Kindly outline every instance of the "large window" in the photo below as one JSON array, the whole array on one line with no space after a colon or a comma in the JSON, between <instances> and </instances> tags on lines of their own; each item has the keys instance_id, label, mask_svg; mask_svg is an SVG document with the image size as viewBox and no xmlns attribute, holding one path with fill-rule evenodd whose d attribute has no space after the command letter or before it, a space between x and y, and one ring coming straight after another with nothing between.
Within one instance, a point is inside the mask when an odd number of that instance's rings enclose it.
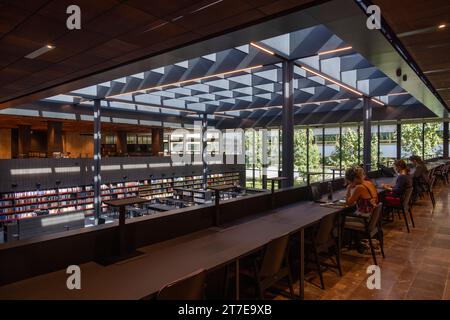
<instances>
[{"instance_id":1,"label":"large window","mask_svg":"<svg viewBox=\"0 0 450 320\"><path fill-rule=\"evenodd\" d=\"M424 159L429 159L443 156L443 123L439 123L424 123L424 144L423 146L424 150Z\"/></svg>"},{"instance_id":2,"label":"large window","mask_svg":"<svg viewBox=\"0 0 450 320\"><path fill-rule=\"evenodd\" d=\"M341 130L342 130L342 135L341 139L342 143L342 148L336 149L336 153L335 157L338 158L340 157L342 164L342 168L345 169L353 165L360 163L360 158L359 160L360 152L360 144L361 140L358 136L358 126L343 126Z\"/></svg>"},{"instance_id":3,"label":"large window","mask_svg":"<svg viewBox=\"0 0 450 320\"><path fill-rule=\"evenodd\" d=\"M245 146L246 154L245 152L246 158L246 186L250 188L254 188L255 186L255 170L254 172L255 166L255 159L256 155L255 146L255 134L254 130L246 130L245 133Z\"/></svg>"},{"instance_id":4,"label":"large window","mask_svg":"<svg viewBox=\"0 0 450 320\"><path fill-rule=\"evenodd\" d=\"M395 160L397 156L397 125L380 125L379 144L380 156L380 160L379 162L387 166L391 166Z\"/></svg>"},{"instance_id":5,"label":"large window","mask_svg":"<svg viewBox=\"0 0 450 320\"><path fill-rule=\"evenodd\" d=\"M339 127L332 127L330 128L326 127L324 133L324 149L323 147L324 155L324 167L325 179L331 179L335 177L339 176L339 171L341 162L339 157L336 158L335 153L336 155L336 150L340 150L340 131Z\"/></svg>"},{"instance_id":6,"label":"large window","mask_svg":"<svg viewBox=\"0 0 450 320\"><path fill-rule=\"evenodd\" d=\"M309 166L310 182L315 182L323 180L323 174L324 154L323 150L324 146L322 142L323 138L323 132L322 128L315 128L309 130Z\"/></svg>"},{"instance_id":7,"label":"large window","mask_svg":"<svg viewBox=\"0 0 450 320\"><path fill-rule=\"evenodd\" d=\"M298 127L294 131L294 185L303 185L307 183L307 176L308 166L307 159L308 161L307 133L307 129Z\"/></svg>"},{"instance_id":8,"label":"large window","mask_svg":"<svg viewBox=\"0 0 450 320\"><path fill-rule=\"evenodd\" d=\"M379 138L378 125L373 125L371 128L371 166L372 170L376 170L377 166L380 161L381 155L381 149L379 149Z\"/></svg>"},{"instance_id":9,"label":"large window","mask_svg":"<svg viewBox=\"0 0 450 320\"><path fill-rule=\"evenodd\" d=\"M279 129L268 129L267 134L268 141L267 142L268 163L267 164L267 173L268 177L276 177L279 175L280 165L279 148L280 144L279 135Z\"/></svg>"},{"instance_id":10,"label":"large window","mask_svg":"<svg viewBox=\"0 0 450 320\"><path fill-rule=\"evenodd\" d=\"M298 186L330 179L342 176L345 170L349 167L363 162L363 129L361 125L354 124L337 127L312 127L297 126L294 131L294 185ZM401 154L404 159L415 153L416 154L427 159L443 156L443 123L407 123L402 125ZM397 124L380 124L372 125L371 146L371 162L372 170L376 170L380 163L391 167L397 156ZM247 172L247 186L262 188L263 155L262 130L252 131L246 131L245 137ZM277 129L267 129L267 140L266 148L267 156L267 174L269 178L277 175L280 169L281 145L279 139L281 132ZM255 158L254 164L250 159Z\"/></svg>"},{"instance_id":11,"label":"large window","mask_svg":"<svg viewBox=\"0 0 450 320\"><path fill-rule=\"evenodd\" d=\"M422 137L423 130L422 132L423 127L422 123L412 123L408 124L402 124L401 139L401 158L407 158L412 155L417 155L422 157L422 150L423 145L422 143L423 135Z\"/></svg>"}]
</instances>

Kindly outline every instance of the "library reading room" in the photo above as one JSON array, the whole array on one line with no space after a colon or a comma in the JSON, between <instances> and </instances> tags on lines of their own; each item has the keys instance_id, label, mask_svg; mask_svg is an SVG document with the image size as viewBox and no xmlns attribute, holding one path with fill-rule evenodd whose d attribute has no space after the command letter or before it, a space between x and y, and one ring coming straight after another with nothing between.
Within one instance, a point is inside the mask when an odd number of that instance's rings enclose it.
<instances>
[{"instance_id":1,"label":"library reading room","mask_svg":"<svg viewBox=\"0 0 450 320\"><path fill-rule=\"evenodd\" d=\"M450 188L449 129L450 83L450 2L446 0L419 1L357 0L151 0L42 0L16 1L0 0L0 300L450 300Z\"/></svg>"}]
</instances>

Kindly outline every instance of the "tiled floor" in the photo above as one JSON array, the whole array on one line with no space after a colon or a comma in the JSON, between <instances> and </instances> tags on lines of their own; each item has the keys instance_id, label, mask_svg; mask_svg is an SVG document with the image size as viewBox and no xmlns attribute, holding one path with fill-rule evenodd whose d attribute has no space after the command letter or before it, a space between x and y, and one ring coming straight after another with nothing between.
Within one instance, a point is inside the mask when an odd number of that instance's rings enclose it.
<instances>
[{"instance_id":1,"label":"tiled floor","mask_svg":"<svg viewBox=\"0 0 450 320\"><path fill-rule=\"evenodd\" d=\"M428 198L418 201L414 207L413 212L416 226L408 235L403 220L396 218L395 222L384 225L386 259L378 258L381 269L381 290L369 290L366 285L368 275L365 269L373 263L370 254L366 255L359 254L355 251L343 251L342 260L343 276L339 278L333 269L325 270L324 275L326 289L322 290L318 285L319 281L317 274L313 272L308 273L305 288L305 299L312 299L450 299L450 185L445 185L441 183L434 189L437 202L434 211ZM275 299L285 299L281 295Z\"/></svg>"}]
</instances>

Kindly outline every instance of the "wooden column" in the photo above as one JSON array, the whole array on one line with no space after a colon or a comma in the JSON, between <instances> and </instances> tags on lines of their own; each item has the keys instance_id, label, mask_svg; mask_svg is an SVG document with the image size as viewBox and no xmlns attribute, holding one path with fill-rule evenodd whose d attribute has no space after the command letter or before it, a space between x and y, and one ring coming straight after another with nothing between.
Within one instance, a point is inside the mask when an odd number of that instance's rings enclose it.
<instances>
[{"instance_id":1,"label":"wooden column","mask_svg":"<svg viewBox=\"0 0 450 320\"><path fill-rule=\"evenodd\" d=\"M63 152L62 133L62 122L50 121L47 124L47 154L50 158L52 156L54 152Z\"/></svg>"},{"instance_id":2,"label":"wooden column","mask_svg":"<svg viewBox=\"0 0 450 320\"><path fill-rule=\"evenodd\" d=\"M159 152L163 152L164 151L163 146L163 129L161 128L152 128L151 132L152 134L152 155L154 156L158 156Z\"/></svg>"},{"instance_id":3,"label":"wooden column","mask_svg":"<svg viewBox=\"0 0 450 320\"><path fill-rule=\"evenodd\" d=\"M443 124L443 157L447 159L449 158L449 122L447 121L446 120Z\"/></svg>"},{"instance_id":4,"label":"wooden column","mask_svg":"<svg viewBox=\"0 0 450 320\"><path fill-rule=\"evenodd\" d=\"M117 148L117 152L118 154L122 154L127 153L127 133L123 131L118 131L117 134L116 144Z\"/></svg>"},{"instance_id":5,"label":"wooden column","mask_svg":"<svg viewBox=\"0 0 450 320\"><path fill-rule=\"evenodd\" d=\"M19 125L18 128L18 156L20 157L24 157L22 156L28 157L30 150L31 130L31 126L29 125Z\"/></svg>"}]
</instances>

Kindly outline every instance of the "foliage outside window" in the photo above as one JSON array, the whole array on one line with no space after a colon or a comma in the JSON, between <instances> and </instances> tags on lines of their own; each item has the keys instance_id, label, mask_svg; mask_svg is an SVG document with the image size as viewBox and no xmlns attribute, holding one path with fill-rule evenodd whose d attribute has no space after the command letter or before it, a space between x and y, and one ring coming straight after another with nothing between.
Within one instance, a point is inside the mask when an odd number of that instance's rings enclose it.
<instances>
[{"instance_id":1,"label":"foliage outside window","mask_svg":"<svg viewBox=\"0 0 450 320\"><path fill-rule=\"evenodd\" d=\"M413 123L411 124L402 124L402 150L401 154L402 158L406 158L412 155L417 155L423 157L433 157L438 156L439 152L441 155L443 151L439 151L439 145L442 144L442 139L440 136L439 129L440 123L429 123L425 124L425 128L424 137L422 132L423 127L422 123ZM424 144L422 144L422 137L424 141Z\"/></svg>"}]
</instances>

